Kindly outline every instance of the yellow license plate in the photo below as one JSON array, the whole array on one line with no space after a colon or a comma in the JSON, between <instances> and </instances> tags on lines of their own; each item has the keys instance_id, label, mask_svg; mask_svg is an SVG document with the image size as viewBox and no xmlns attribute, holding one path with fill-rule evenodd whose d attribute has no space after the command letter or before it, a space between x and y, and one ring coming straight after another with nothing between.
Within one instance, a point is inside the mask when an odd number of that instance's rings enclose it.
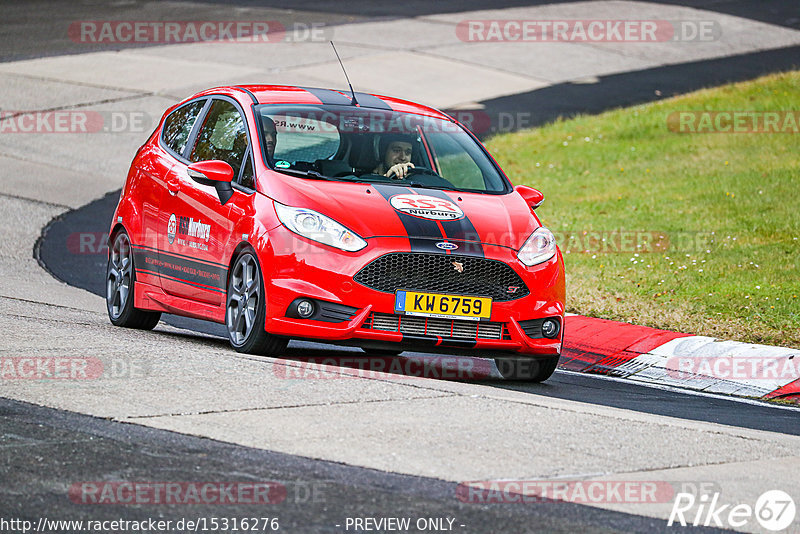
<instances>
[{"instance_id":1,"label":"yellow license plate","mask_svg":"<svg viewBox=\"0 0 800 534\"><path fill-rule=\"evenodd\" d=\"M488 297L478 297L428 293L400 290L396 292L395 307L395 312L400 314L445 318L456 318L477 320L490 318L491 314L492 299Z\"/></svg>"}]
</instances>

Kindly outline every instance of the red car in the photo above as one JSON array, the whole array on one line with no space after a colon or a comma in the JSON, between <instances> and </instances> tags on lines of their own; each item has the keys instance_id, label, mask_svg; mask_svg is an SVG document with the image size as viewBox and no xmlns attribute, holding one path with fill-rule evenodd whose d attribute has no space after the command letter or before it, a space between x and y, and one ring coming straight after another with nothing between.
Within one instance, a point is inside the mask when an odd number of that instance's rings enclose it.
<instances>
[{"instance_id":1,"label":"red car","mask_svg":"<svg viewBox=\"0 0 800 534\"><path fill-rule=\"evenodd\" d=\"M356 345L369 353L386 355L408 350L494 358L504 377L537 381L548 379L557 366L563 339L565 284L563 259L552 234L532 212L544 199L536 189L512 184L475 136L446 114L428 107L389 97L289 86L250 85L207 89L168 109L159 125L134 158L110 227L106 306L113 325L153 329L163 312L225 323L232 347L241 352L280 356L290 338Z\"/></svg>"}]
</instances>

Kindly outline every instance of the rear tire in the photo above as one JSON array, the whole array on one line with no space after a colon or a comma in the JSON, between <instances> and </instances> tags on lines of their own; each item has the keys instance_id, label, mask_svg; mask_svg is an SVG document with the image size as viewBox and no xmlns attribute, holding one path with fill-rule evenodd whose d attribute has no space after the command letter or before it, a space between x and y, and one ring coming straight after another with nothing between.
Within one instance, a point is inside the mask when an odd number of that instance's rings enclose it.
<instances>
[{"instance_id":1,"label":"rear tire","mask_svg":"<svg viewBox=\"0 0 800 534\"><path fill-rule=\"evenodd\" d=\"M160 320L161 312L156 312L141 310L134 307L135 284L136 274L132 249L129 237L125 230L121 230L115 237L109 252L106 281L106 294L107 310L111 323L116 326L139 329L150 330L154 328Z\"/></svg>"},{"instance_id":2,"label":"rear tire","mask_svg":"<svg viewBox=\"0 0 800 534\"><path fill-rule=\"evenodd\" d=\"M500 373L505 380L536 382L542 382L548 379L554 372L557 368L560 356L546 358L496 358L495 363Z\"/></svg>"},{"instance_id":3,"label":"rear tire","mask_svg":"<svg viewBox=\"0 0 800 534\"><path fill-rule=\"evenodd\" d=\"M230 273L226 299L226 325L231 345L237 352L277 357L282 355L288 343L287 339L274 336L265 331L266 305L266 295L259 265L255 255L249 251L244 251L236 258Z\"/></svg>"}]
</instances>

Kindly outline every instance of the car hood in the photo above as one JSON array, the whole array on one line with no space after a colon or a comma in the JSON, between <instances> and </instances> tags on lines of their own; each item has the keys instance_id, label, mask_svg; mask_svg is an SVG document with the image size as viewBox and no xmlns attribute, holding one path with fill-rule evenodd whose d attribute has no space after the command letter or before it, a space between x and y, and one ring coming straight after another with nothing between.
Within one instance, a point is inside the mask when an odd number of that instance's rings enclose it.
<instances>
[{"instance_id":1,"label":"car hood","mask_svg":"<svg viewBox=\"0 0 800 534\"><path fill-rule=\"evenodd\" d=\"M496 195L403 187L385 184L347 183L287 177L269 195L276 201L286 205L311 209L332 218L365 238L380 236L397 236L437 242L476 242L510 247L517 250L540 224L518 192Z\"/></svg>"}]
</instances>

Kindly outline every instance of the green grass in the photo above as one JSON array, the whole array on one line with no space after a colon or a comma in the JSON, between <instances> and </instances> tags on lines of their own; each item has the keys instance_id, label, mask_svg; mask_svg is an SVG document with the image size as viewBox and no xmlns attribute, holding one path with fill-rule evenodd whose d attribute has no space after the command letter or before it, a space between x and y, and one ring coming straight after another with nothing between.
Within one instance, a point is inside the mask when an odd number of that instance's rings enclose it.
<instances>
[{"instance_id":1,"label":"green grass","mask_svg":"<svg viewBox=\"0 0 800 534\"><path fill-rule=\"evenodd\" d=\"M800 133L674 133L666 126L669 113L690 110L800 111L800 72L796 71L702 91L654 103L554 123L541 128L493 137L486 144L514 183L530 185L544 192L546 201L536 213L559 238L567 269L567 308L572 312L727 339L800 347ZM665 251L647 252L630 244L621 252L604 250L590 237L616 230L629 238L639 231L670 244Z\"/></svg>"}]
</instances>

